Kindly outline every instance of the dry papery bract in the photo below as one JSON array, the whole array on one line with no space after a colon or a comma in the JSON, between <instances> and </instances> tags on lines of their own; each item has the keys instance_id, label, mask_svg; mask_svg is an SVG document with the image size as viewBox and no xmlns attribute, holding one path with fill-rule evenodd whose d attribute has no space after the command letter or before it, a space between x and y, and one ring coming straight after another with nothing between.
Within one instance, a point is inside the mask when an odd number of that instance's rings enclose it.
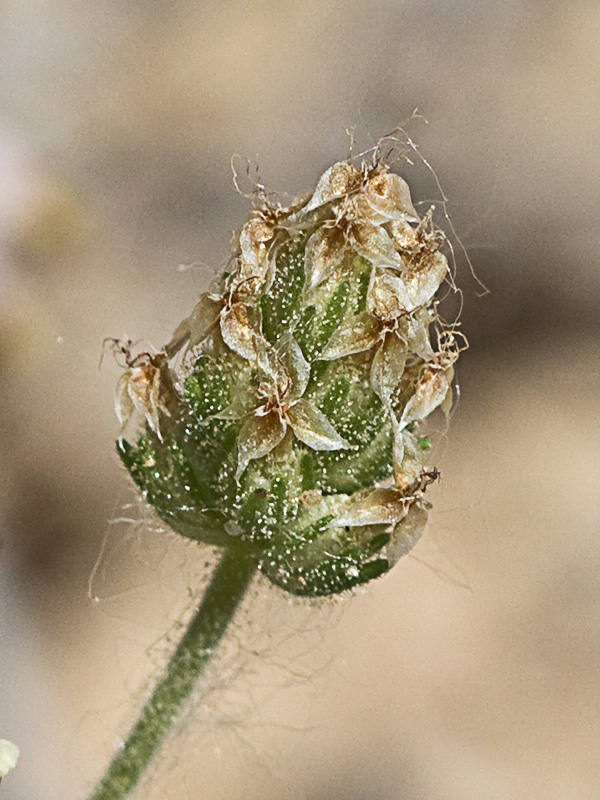
<instances>
[{"instance_id":1,"label":"dry papery bract","mask_svg":"<svg viewBox=\"0 0 600 800\"><path fill-rule=\"evenodd\" d=\"M448 275L443 233L435 226L431 209L422 218L414 207L407 182L378 159L367 162L339 161L324 172L313 191L285 206L260 191L250 217L233 240L233 255L228 269L211 290L204 293L159 354L126 355L126 370L118 385L116 406L123 428L137 411L157 440L171 442L171 450L197 470L187 435L208 436L220 426L234 429L233 451L224 451L217 481L199 492L225 520L223 527L239 538L264 542L267 554L278 534L256 533L258 525L275 528L274 517L289 528L292 545L304 553L306 571L320 568L332 542L333 557L363 566L373 560L376 541L389 566L416 543L425 525L427 505L424 498L428 440L419 429L434 410L451 406L454 364L467 343L455 324L446 327L439 314L437 294ZM150 501L157 495L130 456L126 464ZM297 566L279 554L271 561L291 576ZM374 568L364 571L363 580L378 576ZM292 581L307 581L302 568ZM179 363L177 379L168 362ZM177 516L160 507L164 519ZM220 490L226 496L221 505L215 498ZM356 553L361 547L366 554L363 561Z\"/></svg>"},{"instance_id":2,"label":"dry papery bract","mask_svg":"<svg viewBox=\"0 0 600 800\"><path fill-rule=\"evenodd\" d=\"M120 433L121 437L136 412L144 419L152 431L162 440L159 424L159 412L171 416L171 411L177 408L179 396L175 378L168 364L168 356L166 352L151 353L142 352L134 356L132 352L133 342L106 337L103 343L103 353L109 346L115 356L120 354L124 360L124 372L117 383L114 402L115 412L121 427Z\"/></svg>"}]
</instances>

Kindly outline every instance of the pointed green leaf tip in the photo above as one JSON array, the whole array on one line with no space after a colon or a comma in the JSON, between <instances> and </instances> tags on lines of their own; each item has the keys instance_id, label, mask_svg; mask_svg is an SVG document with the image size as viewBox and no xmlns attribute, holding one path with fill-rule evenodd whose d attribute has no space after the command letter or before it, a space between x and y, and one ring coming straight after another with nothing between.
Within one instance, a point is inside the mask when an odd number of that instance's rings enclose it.
<instances>
[{"instance_id":1,"label":"pointed green leaf tip","mask_svg":"<svg viewBox=\"0 0 600 800\"><path fill-rule=\"evenodd\" d=\"M423 429L430 414L440 407L447 412L452 400L453 366L463 346L453 329L445 328L436 313L436 295L447 274L443 234L432 224L430 212L421 220L413 206L408 185L384 164L346 162L331 166L319 179L314 192L286 208L262 198L234 241L233 268L207 293L203 294L160 353L132 356L125 347L125 371L119 382L115 408L124 427L134 414L144 426L134 443L119 439L118 453L146 500L173 530L186 537L217 546L234 546L253 554L264 576L290 593L310 596L340 593L383 574L416 543L425 526L428 507L423 493L437 471L424 467L431 440Z\"/></svg>"}]
</instances>

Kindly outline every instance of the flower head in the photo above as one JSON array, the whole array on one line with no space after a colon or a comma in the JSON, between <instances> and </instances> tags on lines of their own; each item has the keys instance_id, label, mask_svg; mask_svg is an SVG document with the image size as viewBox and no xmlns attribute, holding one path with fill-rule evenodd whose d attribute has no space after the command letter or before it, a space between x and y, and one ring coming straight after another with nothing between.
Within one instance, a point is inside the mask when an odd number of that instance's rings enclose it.
<instances>
[{"instance_id":1,"label":"flower head","mask_svg":"<svg viewBox=\"0 0 600 800\"><path fill-rule=\"evenodd\" d=\"M118 413L124 427L135 412L146 425L135 443L119 441L120 456L149 503L180 534L213 544L254 549L264 576L292 593L312 595L337 593L382 574L416 543L425 526L428 505L423 494L435 472L424 466L429 440L420 430L434 409L451 403L454 365L461 349L456 329L446 329L438 316L436 296L448 274L443 235L433 224L430 211L422 219L413 205L407 183L384 164L341 161L324 172L313 190L286 208L261 196L248 221L234 239L231 267L211 291L203 294L160 354L129 357L118 390Z\"/></svg>"}]
</instances>

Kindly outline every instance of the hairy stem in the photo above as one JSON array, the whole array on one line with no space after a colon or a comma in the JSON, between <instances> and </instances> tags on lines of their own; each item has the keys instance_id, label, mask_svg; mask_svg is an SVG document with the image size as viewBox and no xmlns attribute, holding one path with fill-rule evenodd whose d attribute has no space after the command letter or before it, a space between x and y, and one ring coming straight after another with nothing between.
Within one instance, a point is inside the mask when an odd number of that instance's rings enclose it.
<instances>
[{"instance_id":1,"label":"hairy stem","mask_svg":"<svg viewBox=\"0 0 600 800\"><path fill-rule=\"evenodd\" d=\"M211 658L215 649L225 632L255 573L256 561L244 551L232 547L226 549L207 589L200 607L192 619L163 676L143 710L125 742L115 755L104 776L88 800L122 800L133 789L176 720L179 713Z\"/></svg>"}]
</instances>

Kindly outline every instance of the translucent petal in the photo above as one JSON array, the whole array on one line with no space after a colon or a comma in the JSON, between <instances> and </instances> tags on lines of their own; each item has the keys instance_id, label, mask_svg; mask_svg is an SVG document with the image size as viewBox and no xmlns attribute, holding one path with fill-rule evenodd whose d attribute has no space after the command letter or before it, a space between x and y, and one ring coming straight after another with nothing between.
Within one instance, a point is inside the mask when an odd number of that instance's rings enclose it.
<instances>
[{"instance_id":1,"label":"translucent petal","mask_svg":"<svg viewBox=\"0 0 600 800\"><path fill-rule=\"evenodd\" d=\"M401 315L413 309L412 303L403 279L396 273L386 272L379 269L374 269L367 295L367 308L370 313L382 320L389 321L396 319Z\"/></svg>"},{"instance_id":2,"label":"translucent petal","mask_svg":"<svg viewBox=\"0 0 600 800\"><path fill-rule=\"evenodd\" d=\"M313 192L309 190L305 190L293 198L289 205L282 212L292 215L305 207L309 201L313 194ZM281 221L285 223L285 219Z\"/></svg>"},{"instance_id":3,"label":"translucent petal","mask_svg":"<svg viewBox=\"0 0 600 800\"><path fill-rule=\"evenodd\" d=\"M398 460L395 453L394 462L394 471L397 488L403 489L415 483L421 476L424 464L425 455L423 450L419 446L415 435L406 430L402 430L395 434L402 442L402 458Z\"/></svg>"},{"instance_id":4,"label":"translucent petal","mask_svg":"<svg viewBox=\"0 0 600 800\"><path fill-rule=\"evenodd\" d=\"M446 418L448 420L452 407L454 399L454 394L452 385L450 385L444 399L440 405L440 409Z\"/></svg>"},{"instance_id":5,"label":"translucent petal","mask_svg":"<svg viewBox=\"0 0 600 800\"><path fill-rule=\"evenodd\" d=\"M248 419L242 427L238 436L238 465L236 473L236 481L240 478L251 460L262 458L273 450L284 438L287 428L285 421L281 419L277 411L274 409L265 415L256 414Z\"/></svg>"},{"instance_id":6,"label":"translucent petal","mask_svg":"<svg viewBox=\"0 0 600 800\"><path fill-rule=\"evenodd\" d=\"M259 374L259 381L264 381L272 387L274 397L278 395L281 397L288 394L290 387L290 378L280 354L277 349L270 344L261 334L257 334L254 340L256 361Z\"/></svg>"},{"instance_id":7,"label":"translucent petal","mask_svg":"<svg viewBox=\"0 0 600 800\"><path fill-rule=\"evenodd\" d=\"M426 417L442 403L448 391L453 375L453 367L444 370L433 367L426 367L414 394L406 404L399 424L403 428L411 422L420 420Z\"/></svg>"},{"instance_id":8,"label":"translucent petal","mask_svg":"<svg viewBox=\"0 0 600 800\"><path fill-rule=\"evenodd\" d=\"M207 294L203 294L189 316L190 336L188 345L190 348L202 343L217 323L224 304L222 298Z\"/></svg>"},{"instance_id":9,"label":"translucent petal","mask_svg":"<svg viewBox=\"0 0 600 800\"><path fill-rule=\"evenodd\" d=\"M270 248L267 254L267 263L264 277L264 281L261 288L263 295L269 292L274 281L277 269L277 257L280 251L273 245Z\"/></svg>"},{"instance_id":10,"label":"translucent petal","mask_svg":"<svg viewBox=\"0 0 600 800\"><path fill-rule=\"evenodd\" d=\"M263 263L266 252L266 243L272 239L274 234L272 227L263 220L258 218L255 218L248 221L243 227L240 232L239 239L239 244L243 260L248 264L256 267Z\"/></svg>"},{"instance_id":11,"label":"translucent petal","mask_svg":"<svg viewBox=\"0 0 600 800\"><path fill-rule=\"evenodd\" d=\"M409 505L409 500L402 495L399 491L393 488L380 488L372 490L362 491L352 496L344 512L330 522L330 527L350 527L382 524L387 525L396 523L406 515Z\"/></svg>"},{"instance_id":12,"label":"translucent petal","mask_svg":"<svg viewBox=\"0 0 600 800\"><path fill-rule=\"evenodd\" d=\"M409 219L418 221L419 217L412 204L408 184L398 175L387 172L374 174L368 181L365 190L365 196L370 206L377 212L390 220L404 220Z\"/></svg>"},{"instance_id":13,"label":"translucent petal","mask_svg":"<svg viewBox=\"0 0 600 800\"><path fill-rule=\"evenodd\" d=\"M340 436L324 414L317 409L307 400L300 400L287 411L287 417L296 437L314 450L325 451L330 451L349 448L349 443Z\"/></svg>"},{"instance_id":14,"label":"translucent petal","mask_svg":"<svg viewBox=\"0 0 600 800\"><path fill-rule=\"evenodd\" d=\"M189 339L190 333L190 322L188 317L181 321L173 333L171 338L164 348L169 358L171 358L177 354Z\"/></svg>"},{"instance_id":15,"label":"translucent petal","mask_svg":"<svg viewBox=\"0 0 600 800\"><path fill-rule=\"evenodd\" d=\"M305 266L308 288L313 289L327 279L343 261L345 250L343 233L338 229L324 226L317 229L308 240L305 251Z\"/></svg>"},{"instance_id":16,"label":"translucent petal","mask_svg":"<svg viewBox=\"0 0 600 800\"><path fill-rule=\"evenodd\" d=\"M407 346L394 332L388 332L373 359L370 377L372 388L380 398L384 405L389 405L390 399L394 391L399 384L403 374L407 355Z\"/></svg>"},{"instance_id":17,"label":"translucent petal","mask_svg":"<svg viewBox=\"0 0 600 800\"><path fill-rule=\"evenodd\" d=\"M378 226L387 223L390 219L384 214L379 213L370 205L363 191L353 195L349 198L344 210L346 218L360 222L366 222Z\"/></svg>"},{"instance_id":18,"label":"translucent petal","mask_svg":"<svg viewBox=\"0 0 600 800\"><path fill-rule=\"evenodd\" d=\"M435 357L435 353L430 342L429 331L429 327L432 319L430 309L426 308L420 308L412 315L403 319L401 325L398 329L398 333L406 342L410 350L425 361L433 361Z\"/></svg>"},{"instance_id":19,"label":"translucent petal","mask_svg":"<svg viewBox=\"0 0 600 800\"><path fill-rule=\"evenodd\" d=\"M116 386L114 403L116 415L121 427L121 434L125 428L135 411L135 407L129 392L129 386L130 374L128 370L119 379Z\"/></svg>"},{"instance_id":20,"label":"translucent petal","mask_svg":"<svg viewBox=\"0 0 600 800\"><path fill-rule=\"evenodd\" d=\"M253 301L263 289L269 273L269 262L265 254L263 262L258 266L253 264L249 264L241 259L238 260L236 272L232 279L231 288L235 295L239 301Z\"/></svg>"},{"instance_id":21,"label":"translucent petal","mask_svg":"<svg viewBox=\"0 0 600 800\"><path fill-rule=\"evenodd\" d=\"M241 256L238 262L238 270L234 280L234 287L241 296L253 296L257 290L262 288L271 270L271 264L269 259L268 244L274 236L273 229L264 220L255 218L246 223L240 232L239 241Z\"/></svg>"},{"instance_id":22,"label":"translucent petal","mask_svg":"<svg viewBox=\"0 0 600 800\"><path fill-rule=\"evenodd\" d=\"M352 354L369 350L382 338L382 326L367 312L363 312L343 321L339 328L333 334L321 356L322 360L332 360Z\"/></svg>"},{"instance_id":23,"label":"translucent petal","mask_svg":"<svg viewBox=\"0 0 600 800\"><path fill-rule=\"evenodd\" d=\"M311 199L302 211L305 212L311 211L334 199L341 197L347 194L360 177L360 173L349 162L337 162L328 169L320 178Z\"/></svg>"},{"instance_id":24,"label":"translucent petal","mask_svg":"<svg viewBox=\"0 0 600 800\"><path fill-rule=\"evenodd\" d=\"M404 457L404 438L402 435L402 429L398 421L394 412L392 410L391 415L393 434L393 442L392 457L394 474L397 485L402 485L402 481L400 479L402 474L401 470Z\"/></svg>"},{"instance_id":25,"label":"translucent petal","mask_svg":"<svg viewBox=\"0 0 600 800\"><path fill-rule=\"evenodd\" d=\"M236 397L232 403L214 414L210 415L207 419L219 419L229 421L239 421L242 417L254 412L256 408L256 402L255 398L252 398L251 406L248 402L248 398L240 398Z\"/></svg>"},{"instance_id":26,"label":"translucent petal","mask_svg":"<svg viewBox=\"0 0 600 800\"><path fill-rule=\"evenodd\" d=\"M224 304L222 298L208 293L203 293L194 307L190 315L179 324L165 349L169 358L175 355L187 341L189 348L194 347L203 342L216 324Z\"/></svg>"},{"instance_id":27,"label":"translucent petal","mask_svg":"<svg viewBox=\"0 0 600 800\"><path fill-rule=\"evenodd\" d=\"M249 305L239 302L233 304L230 308L222 313L220 319L220 326L223 339L229 348L247 360L254 361L257 357L256 338L260 336L257 315L256 311Z\"/></svg>"},{"instance_id":28,"label":"translucent petal","mask_svg":"<svg viewBox=\"0 0 600 800\"><path fill-rule=\"evenodd\" d=\"M427 250L415 265L410 267L403 276L408 293L411 299L412 309L427 304L433 297L443 281L447 273L448 265L446 257L438 251L432 253Z\"/></svg>"},{"instance_id":29,"label":"translucent petal","mask_svg":"<svg viewBox=\"0 0 600 800\"><path fill-rule=\"evenodd\" d=\"M403 271L407 270L407 265L397 251L393 241L385 229L366 222L355 225L352 229L349 242L359 255L371 262L375 266L389 266Z\"/></svg>"},{"instance_id":30,"label":"translucent petal","mask_svg":"<svg viewBox=\"0 0 600 800\"><path fill-rule=\"evenodd\" d=\"M158 414L159 394L158 390L160 378L159 373L152 364L148 363L141 366L132 368L128 373L128 392L136 411L144 417L152 430L160 437Z\"/></svg>"},{"instance_id":31,"label":"translucent petal","mask_svg":"<svg viewBox=\"0 0 600 800\"><path fill-rule=\"evenodd\" d=\"M391 566L395 565L400 558L410 552L422 536L426 526L428 515L427 510L421 505L413 502L406 516L399 522L395 526L389 542L386 548L386 555Z\"/></svg>"},{"instance_id":32,"label":"translucent petal","mask_svg":"<svg viewBox=\"0 0 600 800\"><path fill-rule=\"evenodd\" d=\"M291 383L287 395L289 402L294 403L304 395L310 379L310 365L306 360L301 349L293 336L290 335L285 337L280 341L278 349Z\"/></svg>"}]
</instances>

